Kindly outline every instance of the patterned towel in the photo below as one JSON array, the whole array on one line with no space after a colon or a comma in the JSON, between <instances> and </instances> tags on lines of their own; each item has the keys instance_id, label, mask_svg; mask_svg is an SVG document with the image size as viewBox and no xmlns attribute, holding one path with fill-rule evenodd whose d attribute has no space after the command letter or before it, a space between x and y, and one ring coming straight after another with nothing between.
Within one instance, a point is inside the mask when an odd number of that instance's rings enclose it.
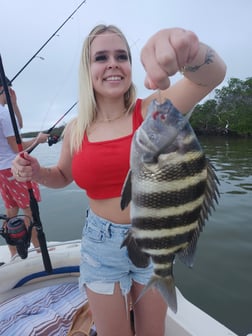
<instances>
[{"instance_id":1,"label":"patterned towel","mask_svg":"<svg viewBox=\"0 0 252 336\"><path fill-rule=\"evenodd\" d=\"M87 299L84 292L79 292L78 283L66 283L62 284L35 290L29 293L9 299L0 305L0 332L1 336L66 336L73 317L77 309L82 306Z\"/></svg>"}]
</instances>

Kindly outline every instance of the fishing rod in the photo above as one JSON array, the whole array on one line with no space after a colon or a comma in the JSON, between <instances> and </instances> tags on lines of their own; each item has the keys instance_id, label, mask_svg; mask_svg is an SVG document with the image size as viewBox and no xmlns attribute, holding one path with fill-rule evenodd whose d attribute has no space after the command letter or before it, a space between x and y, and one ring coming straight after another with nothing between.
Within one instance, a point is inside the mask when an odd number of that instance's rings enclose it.
<instances>
[{"instance_id":1,"label":"fishing rod","mask_svg":"<svg viewBox=\"0 0 252 336\"><path fill-rule=\"evenodd\" d=\"M30 206L32 214L32 218L33 220L32 225L36 228L38 240L39 241L42 257L45 269L48 273L52 273L52 266L47 247L45 235L43 231L42 224L40 218L39 209L38 204L33 192L31 180L26 182L29 194L30 202ZM2 81L3 86L9 111L14 132L19 153L21 153L22 157L23 147L16 120L15 115L13 108L7 83L3 65L2 60L1 53L0 55L0 74Z\"/></svg>"},{"instance_id":2,"label":"fishing rod","mask_svg":"<svg viewBox=\"0 0 252 336\"><path fill-rule=\"evenodd\" d=\"M75 102L62 116L58 119L52 127L48 129L47 133L51 133L51 132L55 127L68 113L76 106L77 102Z\"/></svg>"},{"instance_id":3,"label":"fishing rod","mask_svg":"<svg viewBox=\"0 0 252 336\"><path fill-rule=\"evenodd\" d=\"M50 134L52 131L61 120L76 106L77 102L76 102L59 118L55 123L55 124L46 131L43 131L43 133L48 134ZM56 137L54 136L51 140L48 137L48 142L49 146L58 142L58 138L60 137ZM38 143L37 143L31 147L27 152L30 154L38 145Z\"/></svg>"},{"instance_id":4,"label":"fishing rod","mask_svg":"<svg viewBox=\"0 0 252 336\"><path fill-rule=\"evenodd\" d=\"M86 1L87 0L85 0L80 3L80 4L70 15L59 27L50 37L39 49L31 58L20 70L10 81L12 83L19 75L29 64L38 54L50 41L59 31L72 17Z\"/></svg>"},{"instance_id":5,"label":"fishing rod","mask_svg":"<svg viewBox=\"0 0 252 336\"><path fill-rule=\"evenodd\" d=\"M38 50L30 59L18 72L10 81L11 84L30 63L39 53L50 41L59 31L72 17L86 1L87 0L83 0L79 5L70 15L58 28L49 38ZM0 96L3 92L3 89L0 93Z\"/></svg>"}]
</instances>

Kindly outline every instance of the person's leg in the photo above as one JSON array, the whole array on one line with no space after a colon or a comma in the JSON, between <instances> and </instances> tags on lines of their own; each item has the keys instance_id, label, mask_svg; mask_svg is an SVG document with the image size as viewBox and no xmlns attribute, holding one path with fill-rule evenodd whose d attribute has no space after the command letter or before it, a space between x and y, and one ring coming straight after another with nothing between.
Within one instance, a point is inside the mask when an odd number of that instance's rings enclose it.
<instances>
[{"instance_id":1,"label":"person's leg","mask_svg":"<svg viewBox=\"0 0 252 336\"><path fill-rule=\"evenodd\" d=\"M3 169L5 170L0 170L0 192L5 208L5 213L8 218L14 217L18 214L19 208L12 195L12 183L13 179L12 174L10 169ZM12 245L8 245L10 252L12 258L17 252L16 247ZM3 224L6 225L6 223Z\"/></svg>"},{"instance_id":2,"label":"person's leg","mask_svg":"<svg viewBox=\"0 0 252 336\"><path fill-rule=\"evenodd\" d=\"M86 289L89 302L97 332L98 336L133 336L130 319L129 308L129 299L127 300L122 294L119 284L117 283L115 286L113 294L99 294L94 292L87 288Z\"/></svg>"},{"instance_id":3,"label":"person's leg","mask_svg":"<svg viewBox=\"0 0 252 336\"><path fill-rule=\"evenodd\" d=\"M26 183L15 181L17 180L10 180L9 183L9 192L11 195L12 200L17 204L20 209L22 209L24 216L24 221L27 228L29 227L32 220L32 212L30 206L30 196L28 191L28 187ZM33 193L38 203L41 199L40 192L38 184L32 182ZM32 241L34 247L37 248L40 246L37 236L37 233L35 228L33 228L31 238L31 243Z\"/></svg>"},{"instance_id":4,"label":"person's leg","mask_svg":"<svg viewBox=\"0 0 252 336\"><path fill-rule=\"evenodd\" d=\"M167 305L158 290L152 288L146 291L143 296L137 301L143 290L144 286L134 281L133 283L131 291L134 314L136 336L165 336L165 320L167 312ZM138 302L135 304L136 301Z\"/></svg>"}]
</instances>

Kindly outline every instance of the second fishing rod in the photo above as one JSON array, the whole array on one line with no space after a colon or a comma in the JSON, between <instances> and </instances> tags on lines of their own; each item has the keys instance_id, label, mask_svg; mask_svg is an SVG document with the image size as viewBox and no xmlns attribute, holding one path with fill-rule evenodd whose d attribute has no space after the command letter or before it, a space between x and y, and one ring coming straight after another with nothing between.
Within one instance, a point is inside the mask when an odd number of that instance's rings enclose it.
<instances>
[{"instance_id":1,"label":"second fishing rod","mask_svg":"<svg viewBox=\"0 0 252 336\"><path fill-rule=\"evenodd\" d=\"M76 102L58 119L54 124L54 125L47 130L45 131L43 131L43 133L48 134L50 134L62 119L76 106L77 102ZM61 136L57 136L53 135L55 136L49 136L48 139L48 145L50 146L57 143L60 137ZM37 147L39 143L35 143L31 148L26 151L30 154L36 147Z\"/></svg>"}]
</instances>

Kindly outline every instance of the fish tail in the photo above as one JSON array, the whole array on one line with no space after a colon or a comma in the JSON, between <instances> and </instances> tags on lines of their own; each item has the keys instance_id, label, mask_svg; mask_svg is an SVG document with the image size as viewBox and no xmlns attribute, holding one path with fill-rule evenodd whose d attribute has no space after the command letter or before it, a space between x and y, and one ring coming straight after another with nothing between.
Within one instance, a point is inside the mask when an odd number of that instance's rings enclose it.
<instances>
[{"instance_id":1,"label":"fish tail","mask_svg":"<svg viewBox=\"0 0 252 336\"><path fill-rule=\"evenodd\" d=\"M153 275L149 282L145 287L139 296L136 302L135 301L135 305L147 291L149 289L153 286L154 287L158 290L167 303L169 308L175 313L177 312L177 300L175 284L174 279L172 276L166 277L165 278L154 275Z\"/></svg>"}]
</instances>

